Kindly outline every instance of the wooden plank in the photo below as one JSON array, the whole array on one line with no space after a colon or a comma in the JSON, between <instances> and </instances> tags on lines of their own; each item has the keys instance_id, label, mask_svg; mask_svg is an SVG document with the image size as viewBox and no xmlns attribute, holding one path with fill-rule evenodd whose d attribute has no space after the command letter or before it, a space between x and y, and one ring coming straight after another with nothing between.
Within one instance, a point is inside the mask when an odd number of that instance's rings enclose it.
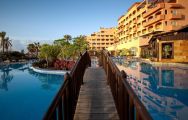
<instances>
[{"instance_id":1,"label":"wooden plank","mask_svg":"<svg viewBox=\"0 0 188 120\"><path fill-rule=\"evenodd\" d=\"M119 116L118 116L114 101L112 96L110 88L107 84L105 72L104 72L103 68L99 67L97 68L93 68L91 67L86 70L84 77L84 83L81 88L75 113L74 118L74 120L119 120Z\"/></svg>"}]
</instances>

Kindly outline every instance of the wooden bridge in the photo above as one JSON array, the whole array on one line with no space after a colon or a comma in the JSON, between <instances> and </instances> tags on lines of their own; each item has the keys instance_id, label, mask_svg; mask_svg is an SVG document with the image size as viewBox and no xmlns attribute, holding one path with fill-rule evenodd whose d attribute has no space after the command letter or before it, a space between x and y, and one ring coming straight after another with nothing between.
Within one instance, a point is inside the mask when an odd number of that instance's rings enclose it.
<instances>
[{"instance_id":1,"label":"wooden bridge","mask_svg":"<svg viewBox=\"0 0 188 120\"><path fill-rule=\"evenodd\" d=\"M136 95L131 88L126 80L127 76L124 71L120 71L113 62L109 55L107 51L102 51L99 57L99 65L95 64L91 64L91 60L89 55L87 51L78 59L75 65L70 74L67 73L65 76L65 81L63 85L60 89L53 101L51 105L45 115L43 119L46 120L106 120L147 120L151 120L151 117L144 106ZM98 62L96 60L93 62Z\"/></svg>"}]
</instances>

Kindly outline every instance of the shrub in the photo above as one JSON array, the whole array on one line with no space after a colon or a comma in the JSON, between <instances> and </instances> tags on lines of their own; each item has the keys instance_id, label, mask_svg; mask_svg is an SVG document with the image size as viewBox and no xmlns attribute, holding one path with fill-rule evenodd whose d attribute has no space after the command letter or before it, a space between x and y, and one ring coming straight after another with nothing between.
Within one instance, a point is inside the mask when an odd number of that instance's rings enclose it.
<instances>
[{"instance_id":1,"label":"shrub","mask_svg":"<svg viewBox=\"0 0 188 120\"><path fill-rule=\"evenodd\" d=\"M41 60L37 62L35 62L31 65L34 67L44 68L47 68L47 64L46 60Z\"/></svg>"},{"instance_id":2,"label":"shrub","mask_svg":"<svg viewBox=\"0 0 188 120\"><path fill-rule=\"evenodd\" d=\"M0 57L3 61L7 60L14 61L12 60L19 61L21 59L26 59L26 57L24 53L21 53L17 51L14 51L6 53L2 53L1 52Z\"/></svg>"},{"instance_id":3,"label":"shrub","mask_svg":"<svg viewBox=\"0 0 188 120\"><path fill-rule=\"evenodd\" d=\"M55 61L54 62L54 67L55 69L64 70L71 70L75 63L74 61L58 60L57 60Z\"/></svg>"}]
</instances>

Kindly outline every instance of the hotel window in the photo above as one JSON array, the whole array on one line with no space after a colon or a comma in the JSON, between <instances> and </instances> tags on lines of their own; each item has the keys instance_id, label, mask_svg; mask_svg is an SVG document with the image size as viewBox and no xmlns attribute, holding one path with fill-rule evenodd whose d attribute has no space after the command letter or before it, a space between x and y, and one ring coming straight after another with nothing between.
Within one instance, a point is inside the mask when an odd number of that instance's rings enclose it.
<instances>
[{"instance_id":1,"label":"hotel window","mask_svg":"<svg viewBox=\"0 0 188 120\"><path fill-rule=\"evenodd\" d=\"M167 21L165 21L165 26L167 26Z\"/></svg>"},{"instance_id":2,"label":"hotel window","mask_svg":"<svg viewBox=\"0 0 188 120\"><path fill-rule=\"evenodd\" d=\"M171 25L173 26L177 26L177 22L175 21L171 21Z\"/></svg>"},{"instance_id":3,"label":"hotel window","mask_svg":"<svg viewBox=\"0 0 188 120\"><path fill-rule=\"evenodd\" d=\"M153 16L151 16L148 18L148 22L153 19Z\"/></svg>"},{"instance_id":4,"label":"hotel window","mask_svg":"<svg viewBox=\"0 0 188 120\"><path fill-rule=\"evenodd\" d=\"M176 0L168 0L168 3L176 3L178 1Z\"/></svg>"},{"instance_id":5,"label":"hotel window","mask_svg":"<svg viewBox=\"0 0 188 120\"><path fill-rule=\"evenodd\" d=\"M141 15L137 16L137 20L138 20L142 17L140 16Z\"/></svg>"},{"instance_id":6,"label":"hotel window","mask_svg":"<svg viewBox=\"0 0 188 120\"><path fill-rule=\"evenodd\" d=\"M138 24L137 25L138 30L139 29L141 25L141 23L140 23Z\"/></svg>"},{"instance_id":7,"label":"hotel window","mask_svg":"<svg viewBox=\"0 0 188 120\"><path fill-rule=\"evenodd\" d=\"M146 11L145 10L142 14L142 17L145 13L146 15Z\"/></svg>"},{"instance_id":8,"label":"hotel window","mask_svg":"<svg viewBox=\"0 0 188 120\"><path fill-rule=\"evenodd\" d=\"M146 21L145 19L142 23L143 26L146 22Z\"/></svg>"},{"instance_id":9,"label":"hotel window","mask_svg":"<svg viewBox=\"0 0 188 120\"><path fill-rule=\"evenodd\" d=\"M142 33L145 34L146 33L146 29L142 30Z\"/></svg>"},{"instance_id":10,"label":"hotel window","mask_svg":"<svg viewBox=\"0 0 188 120\"><path fill-rule=\"evenodd\" d=\"M167 14L167 10L165 10L165 14Z\"/></svg>"},{"instance_id":11,"label":"hotel window","mask_svg":"<svg viewBox=\"0 0 188 120\"><path fill-rule=\"evenodd\" d=\"M163 43L162 46L162 58L166 59L170 59L174 58L173 51L174 53L173 43Z\"/></svg>"},{"instance_id":12,"label":"hotel window","mask_svg":"<svg viewBox=\"0 0 188 120\"><path fill-rule=\"evenodd\" d=\"M173 10L170 12L174 15L177 15L177 10Z\"/></svg>"}]
</instances>

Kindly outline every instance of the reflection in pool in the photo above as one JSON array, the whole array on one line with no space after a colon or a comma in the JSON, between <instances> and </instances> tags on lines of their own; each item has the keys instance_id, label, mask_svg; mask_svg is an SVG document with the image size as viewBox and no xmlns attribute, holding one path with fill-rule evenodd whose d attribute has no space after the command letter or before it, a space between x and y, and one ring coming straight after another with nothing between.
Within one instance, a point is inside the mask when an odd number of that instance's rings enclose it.
<instances>
[{"instance_id":1,"label":"reflection in pool","mask_svg":"<svg viewBox=\"0 0 188 120\"><path fill-rule=\"evenodd\" d=\"M63 83L63 75L59 75L41 74L33 71L29 69L29 64L13 64L5 66L0 66L0 120L41 120L44 114L47 110L49 106L60 87Z\"/></svg>"},{"instance_id":2,"label":"reflection in pool","mask_svg":"<svg viewBox=\"0 0 188 120\"><path fill-rule=\"evenodd\" d=\"M167 66L164 67L160 66L157 67L147 63L142 63L133 61L115 60L117 63L117 65L120 70L124 70L127 72L128 76L128 81L131 86L137 95L144 104L154 120L169 120L173 119L182 120L187 120L188 118L188 70Z\"/></svg>"}]
</instances>

